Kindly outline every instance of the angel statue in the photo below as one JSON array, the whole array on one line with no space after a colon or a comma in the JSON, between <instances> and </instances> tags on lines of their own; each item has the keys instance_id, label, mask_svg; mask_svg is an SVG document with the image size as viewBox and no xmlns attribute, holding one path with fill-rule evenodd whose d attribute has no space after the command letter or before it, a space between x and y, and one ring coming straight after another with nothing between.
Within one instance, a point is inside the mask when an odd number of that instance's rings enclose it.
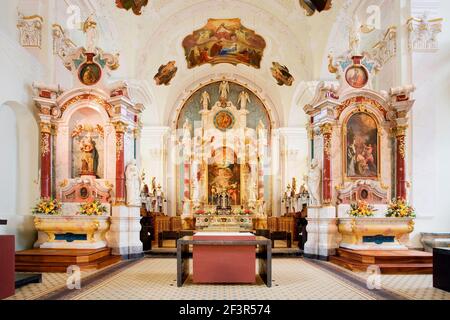
<instances>
[{"instance_id":1,"label":"angel statue","mask_svg":"<svg viewBox=\"0 0 450 320\"><path fill-rule=\"evenodd\" d=\"M204 91L201 96L201 100L200 101L202 105L203 110L208 110L209 105L210 101L210 96L208 92L206 91Z\"/></svg>"},{"instance_id":2,"label":"angel statue","mask_svg":"<svg viewBox=\"0 0 450 320\"><path fill-rule=\"evenodd\" d=\"M242 91L239 96L238 100L238 104L240 103L241 110L246 110L247 106L248 105L246 104L251 102L249 95L246 91Z\"/></svg>"},{"instance_id":3,"label":"angel statue","mask_svg":"<svg viewBox=\"0 0 450 320\"><path fill-rule=\"evenodd\" d=\"M229 90L230 90L228 81L222 81L222 82L219 87L220 99L226 101L228 98Z\"/></svg>"}]
</instances>

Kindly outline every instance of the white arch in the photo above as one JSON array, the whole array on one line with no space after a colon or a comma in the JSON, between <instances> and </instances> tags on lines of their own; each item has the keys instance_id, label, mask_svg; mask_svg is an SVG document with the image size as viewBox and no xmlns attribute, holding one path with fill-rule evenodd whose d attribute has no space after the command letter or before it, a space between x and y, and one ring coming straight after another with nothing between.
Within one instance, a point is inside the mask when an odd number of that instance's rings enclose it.
<instances>
[{"instance_id":1,"label":"white arch","mask_svg":"<svg viewBox=\"0 0 450 320\"><path fill-rule=\"evenodd\" d=\"M167 116L165 123L173 129L175 129L177 120L180 112L185 103L192 95L203 87L207 85L218 81L225 80L239 84L253 92L261 101L264 105L272 122L272 128L279 128L282 122L273 102L270 97L266 95L262 89L250 80L239 75L220 74L215 76L205 77L194 82L180 94L170 108L167 108L166 116Z\"/></svg>"}]
</instances>

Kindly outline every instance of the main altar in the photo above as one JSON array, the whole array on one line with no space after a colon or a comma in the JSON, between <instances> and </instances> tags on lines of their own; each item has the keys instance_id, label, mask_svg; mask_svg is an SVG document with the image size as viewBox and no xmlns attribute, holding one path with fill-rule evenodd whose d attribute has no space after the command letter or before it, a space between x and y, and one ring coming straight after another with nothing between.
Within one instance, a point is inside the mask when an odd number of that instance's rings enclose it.
<instances>
[{"instance_id":1,"label":"main altar","mask_svg":"<svg viewBox=\"0 0 450 320\"><path fill-rule=\"evenodd\" d=\"M241 88L241 92L232 96L230 87L236 88L236 84L224 80L217 84L211 89L202 91L199 99L201 106L197 122L194 117L185 117L182 127L181 142L183 163L181 167L183 182L180 187L183 189L181 214L186 228L195 228L200 230L223 231L246 231L253 230L253 220L257 217L266 217L266 200L270 188L265 188L264 168L267 152L270 123L265 113L258 121L248 119L249 112L248 107L254 97L250 95L248 90ZM194 220L193 226L187 222ZM252 127L249 122L253 123Z\"/></svg>"}]
</instances>

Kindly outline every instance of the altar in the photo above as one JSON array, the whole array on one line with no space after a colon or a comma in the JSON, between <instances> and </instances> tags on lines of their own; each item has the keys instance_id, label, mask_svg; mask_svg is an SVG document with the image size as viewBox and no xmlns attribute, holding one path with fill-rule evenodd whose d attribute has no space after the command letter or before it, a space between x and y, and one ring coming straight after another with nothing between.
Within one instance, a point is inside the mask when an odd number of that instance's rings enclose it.
<instances>
[{"instance_id":1,"label":"altar","mask_svg":"<svg viewBox=\"0 0 450 320\"><path fill-rule=\"evenodd\" d=\"M272 287L272 247L271 240L263 237L256 237L252 234L248 233L205 233L201 232L192 237L185 237L177 241L177 286L181 288L190 275L189 251L189 247L193 245L193 282L198 284L217 283L235 283L250 284L256 282L256 260L258 257L258 274L267 287ZM258 248L256 252L255 247Z\"/></svg>"}]
</instances>

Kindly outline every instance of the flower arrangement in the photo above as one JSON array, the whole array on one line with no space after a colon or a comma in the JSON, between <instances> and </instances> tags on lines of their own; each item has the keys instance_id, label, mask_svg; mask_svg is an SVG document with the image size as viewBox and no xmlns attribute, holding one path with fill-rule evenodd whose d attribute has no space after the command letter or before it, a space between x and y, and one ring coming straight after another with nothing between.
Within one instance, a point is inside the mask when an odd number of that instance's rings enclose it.
<instances>
[{"instance_id":1,"label":"flower arrangement","mask_svg":"<svg viewBox=\"0 0 450 320\"><path fill-rule=\"evenodd\" d=\"M95 215L99 216L102 215L107 212L107 210L106 206L102 205L98 200L94 200L81 205L81 209L79 214L84 215L91 216Z\"/></svg>"},{"instance_id":2,"label":"flower arrangement","mask_svg":"<svg viewBox=\"0 0 450 320\"><path fill-rule=\"evenodd\" d=\"M38 215L59 215L61 212L62 205L61 204L58 200L54 199L41 199L39 203L33 208L32 213Z\"/></svg>"},{"instance_id":3,"label":"flower arrangement","mask_svg":"<svg viewBox=\"0 0 450 320\"><path fill-rule=\"evenodd\" d=\"M386 217L404 218L409 217L414 218L416 217L414 208L408 204L405 200L404 200L400 198L396 199L393 199L389 205L388 210Z\"/></svg>"},{"instance_id":4,"label":"flower arrangement","mask_svg":"<svg viewBox=\"0 0 450 320\"><path fill-rule=\"evenodd\" d=\"M350 205L350 209L348 212L349 215L353 217L372 217L374 214L376 210L373 206L364 201L358 201L357 203L353 203Z\"/></svg>"},{"instance_id":5,"label":"flower arrangement","mask_svg":"<svg viewBox=\"0 0 450 320\"><path fill-rule=\"evenodd\" d=\"M200 210L196 210L195 213L197 215L205 215L206 213L206 211L204 210L198 209Z\"/></svg>"}]
</instances>

